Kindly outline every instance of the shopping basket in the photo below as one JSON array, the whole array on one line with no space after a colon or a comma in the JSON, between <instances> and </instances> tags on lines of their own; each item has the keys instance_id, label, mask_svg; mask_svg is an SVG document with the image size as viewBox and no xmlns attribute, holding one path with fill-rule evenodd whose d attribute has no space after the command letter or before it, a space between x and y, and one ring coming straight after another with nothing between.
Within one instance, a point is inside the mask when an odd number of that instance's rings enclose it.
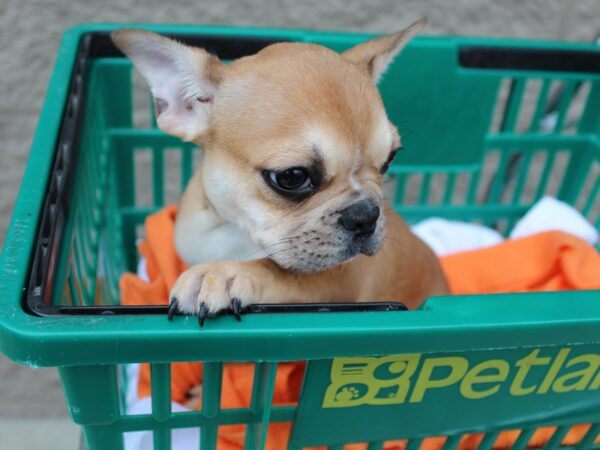
<instances>
[{"instance_id":1,"label":"shopping basket","mask_svg":"<svg viewBox=\"0 0 600 450\"><path fill-rule=\"evenodd\" d=\"M489 450L502 430L520 430L513 448L524 449L538 427L557 427L546 448L558 448L573 424L591 424L576 449L600 448L594 442L600 430L600 291L459 296L429 299L419 311L276 312L247 315L241 324L229 316L218 317L202 330L193 319L167 322L164 307L119 307L118 277L137 268L136 240L142 236L145 217L173 200L190 177L199 149L160 132L152 121L141 127L130 63L112 44L108 34L118 26L93 24L75 27L64 34L3 252L0 267L0 350L15 361L35 367L58 367L71 417L82 426L89 449L123 449L123 433L152 429L155 449L168 449L173 428L201 427L201 449L215 449L219 425L246 424L246 449L263 448L269 423L292 422L289 450L321 445L340 450L346 443L363 442L378 450L390 439L406 439L409 450L418 450L426 436L446 436L444 450L454 450L465 433L486 433L478 448ZM600 222L600 52L594 45L449 37L420 37L410 44L388 71L380 87L391 120L401 129L405 149L389 171L394 185L393 205L410 223L435 216L484 224L505 232L544 194L572 204L598 228ZM364 34L194 26L146 26L152 30L204 47L227 60L253 53L276 41L313 42L341 51L372 36ZM172 413L170 403L170 364L179 360L204 362L202 411ZM239 360L255 364L251 407L233 410L220 407L222 364ZM122 364L151 362L152 414L128 415L122 400ZM271 401L278 362L308 361L298 406L273 406Z\"/></svg>"}]
</instances>

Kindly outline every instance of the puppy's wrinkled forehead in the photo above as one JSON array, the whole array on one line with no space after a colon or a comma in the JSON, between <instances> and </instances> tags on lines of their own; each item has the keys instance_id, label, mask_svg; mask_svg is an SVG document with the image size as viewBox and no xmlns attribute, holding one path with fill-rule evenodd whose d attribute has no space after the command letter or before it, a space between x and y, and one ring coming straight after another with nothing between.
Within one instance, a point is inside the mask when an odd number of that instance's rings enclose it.
<instances>
[{"instance_id":1,"label":"puppy's wrinkled forehead","mask_svg":"<svg viewBox=\"0 0 600 450\"><path fill-rule=\"evenodd\" d=\"M275 154L281 145L304 147L315 146L327 157L328 152L335 152L338 156L347 152L367 152L376 140L378 144L388 148L392 146L393 134L377 89L371 79L354 64L346 60L340 55L323 47L309 44L282 43L271 46L253 56L237 60L231 67L231 72L221 87L221 94L215 106L214 132L219 134L219 139L230 140L228 147L235 148L235 142L263 146L260 152L269 152L264 146L271 144Z\"/></svg>"}]
</instances>

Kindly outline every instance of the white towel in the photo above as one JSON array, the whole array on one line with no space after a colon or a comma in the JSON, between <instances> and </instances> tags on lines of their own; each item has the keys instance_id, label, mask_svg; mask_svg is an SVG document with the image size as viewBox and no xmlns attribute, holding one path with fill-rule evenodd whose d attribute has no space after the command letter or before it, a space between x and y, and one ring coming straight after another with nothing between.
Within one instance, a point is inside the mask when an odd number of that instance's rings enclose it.
<instances>
[{"instance_id":1,"label":"white towel","mask_svg":"<svg viewBox=\"0 0 600 450\"><path fill-rule=\"evenodd\" d=\"M448 220L440 218L429 218L417 224L412 227L413 232L430 246L436 255L441 256L458 252L472 250L497 244L503 240L501 234L490 228L475 224ZM593 245L597 244L599 239L599 233L575 208L554 198L546 196L536 202L512 230L509 236L511 238L519 238L545 231L556 230L566 232L587 241Z\"/></svg>"},{"instance_id":2,"label":"white towel","mask_svg":"<svg viewBox=\"0 0 600 450\"><path fill-rule=\"evenodd\" d=\"M422 221L412 227L412 231L421 239L429 245L436 255L440 256L494 245L502 242L503 238L500 233L490 228L477 224L454 221L438 218L431 218Z\"/></svg>"},{"instance_id":3,"label":"white towel","mask_svg":"<svg viewBox=\"0 0 600 450\"><path fill-rule=\"evenodd\" d=\"M576 209L569 205L552 197L546 196L539 200L514 227L510 234L510 238L518 238L527 236L538 232L554 230L563 231L576 236L594 245L598 242L599 237L598 232Z\"/></svg>"}]
</instances>

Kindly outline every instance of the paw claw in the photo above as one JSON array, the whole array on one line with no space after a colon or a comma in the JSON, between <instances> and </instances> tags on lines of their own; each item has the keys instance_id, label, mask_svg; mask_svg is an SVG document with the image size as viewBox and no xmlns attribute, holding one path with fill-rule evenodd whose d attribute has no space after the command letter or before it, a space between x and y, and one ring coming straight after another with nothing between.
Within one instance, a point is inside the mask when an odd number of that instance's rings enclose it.
<instances>
[{"instance_id":1,"label":"paw claw","mask_svg":"<svg viewBox=\"0 0 600 450\"><path fill-rule=\"evenodd\" d=\"M241 316L245 309L244 305L247 300L252 300L256 302L261 302L260 293L261 295L260 281L256 280L237 263L225 262L226 263L202 264L193 266L179 276L170 293L170 303L167 315L170 321L176 314L196 315L199 326L203 326L207 319L228 312L241 322Z\"/></svg>"},{"instance_id":2,"label":"paw claw","mask_svg":"<svg viewBox=\"0 0 600 450\"><path fill-rule=\"evenodd\" d=\"M203 327L205 320L208 316L209 312L208 308L205 303L201 303L199 308L198 315L198 322L200 327Z\"/></svg>"},{"instance_id":3,"label":"paw claw","mask_svg":"<svg viewBox=\"0 0 600 450\"><path fill-rule=\"evenodd\" d=\"M169 321L172 321L174 316L178 309L178 302L177 298L173 298L168 308L168 311L167 316Z\"/></svg>"},{"instance_id":4,"label":"paw claw","mask_svg":"<svg viewBox=\"0 0 600 450\"><path fill-rule=\"evenodd\" d=\"M241 302L238 298L233 298L231 301L231 306L233 314L238 322L241 322Z\"/></svg>"}]
</instances>

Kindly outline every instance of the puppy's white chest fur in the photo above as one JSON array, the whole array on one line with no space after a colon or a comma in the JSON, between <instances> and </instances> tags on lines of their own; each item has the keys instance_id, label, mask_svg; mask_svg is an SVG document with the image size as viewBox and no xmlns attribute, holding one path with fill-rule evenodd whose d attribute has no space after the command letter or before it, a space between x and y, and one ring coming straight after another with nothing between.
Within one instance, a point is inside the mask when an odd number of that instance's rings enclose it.
<instances>
[{"instance_id":1,"label":"puppy's white chest fur","mask_svg":"<svg viewBox=\"0 0 600 450\"><path fill-rule=\"evenodd\" d=\"M191 179L181 200L175 227L175 247L183 261L190 265L229 260L239 261L263 258L266 254L262 247L255 243L249 233L236 224L225 220L210 206L205 197L201 171L199 169Z\"/></svg>"},{"instance_id":2,"label":"puppy's white chest fur","mask_svg":"<svg viewBox=\"0 0 600 450\"><path fill-rule=\"evenodd\" d=\"M228 260L242 261L260 258L265 256L264 250L253 241L248 233L235 224L226 222L212 210L206 209L186 215L184 219L176 221L175 232L175 246L180 257L189 265Z\"/></svg>"}]
</instances>

